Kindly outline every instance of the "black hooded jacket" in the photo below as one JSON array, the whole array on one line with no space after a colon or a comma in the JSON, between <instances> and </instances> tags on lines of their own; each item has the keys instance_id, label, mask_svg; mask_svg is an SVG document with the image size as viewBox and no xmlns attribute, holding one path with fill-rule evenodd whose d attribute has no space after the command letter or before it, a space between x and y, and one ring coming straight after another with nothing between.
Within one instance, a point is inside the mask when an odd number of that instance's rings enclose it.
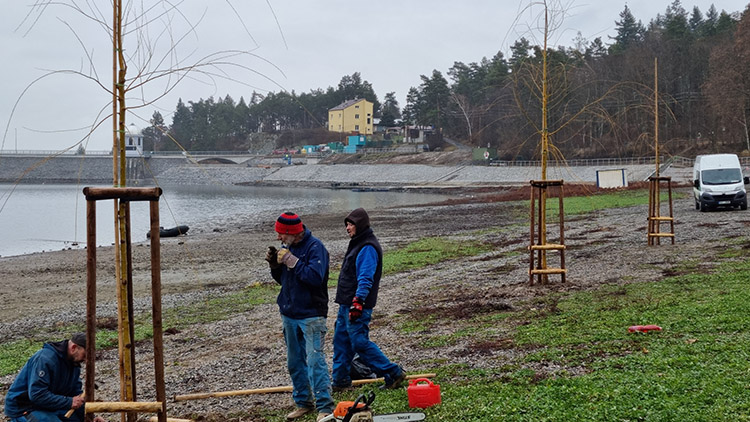
<instances>
[{"instance_id":1,"label":"black hooded jacket","mask_svg":"<svg viewBox=\"0 0 750 422\"><path fill-rule=\"evenodd\" d=\"M383 254L382 249L377 239L369 225L369 217L363 208L359 208L354 210L345 218L345 222L349 221L356 226L356 234L350 241L340 271L336 295L335 302L341 305L350 306L356 294L358 283L356 263L357 256L364 246L369 245L374 247L378 256L376 270L373 276L372 285L363 307L369 309L374 308L376 304L380 281L382 273Z\"/></svg>"}]
</instances>

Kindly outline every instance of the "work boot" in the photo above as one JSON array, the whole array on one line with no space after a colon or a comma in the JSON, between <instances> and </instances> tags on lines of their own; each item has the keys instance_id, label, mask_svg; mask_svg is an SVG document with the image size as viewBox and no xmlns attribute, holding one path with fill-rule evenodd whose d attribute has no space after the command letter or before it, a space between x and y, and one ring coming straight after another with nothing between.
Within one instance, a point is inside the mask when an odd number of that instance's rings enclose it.
<instances>
[{"instance_id":1,"label":"work boot","mask_svg":"<svg viewBox=\"0 0 750 422\"><path fill-rule=\"evenodd\" d=\"M312 408L300 407L297 408L297 409L290 413L286 416L287 421L295 420L296 419L300 418L308 413L312 412L313 410Z\"/></svg>"},{"instance_id":2,"label":"work boot","mask_svg":"<svg viewBox=\"0 0 750 422\"><path fill-rule=\"evenodd\" d=\"M318 422L322 421L322 420L331 415L330 413L318 413L316 420Z\"/></svg>"},{"instance_id":3,"label":"work boot","mask_svg":"<svg viewBox=\"0 0 750 422\"><path fill-rule=\"evenodd\" d=\"M406 373L403 369L403 368L399 366L399 371L400 371L398 375L394 377L391 383L386 383L383 387L383 388L388 389L395 389L400 387L403 382L406 378Z\"/></svg>"}]
</instances>

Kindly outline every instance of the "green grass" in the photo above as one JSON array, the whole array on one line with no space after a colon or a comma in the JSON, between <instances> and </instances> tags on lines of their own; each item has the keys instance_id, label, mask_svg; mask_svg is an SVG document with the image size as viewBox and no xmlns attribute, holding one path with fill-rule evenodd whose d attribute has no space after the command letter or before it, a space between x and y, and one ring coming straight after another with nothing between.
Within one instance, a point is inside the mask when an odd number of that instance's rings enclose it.
<instances>
[{"instance_id":1,"label":"green grass","mask_svg":"<svg viewBox=\"0 0 750 422\"><path fill-rule=\"evenodd\" d=\"M427 237L411 243L401 248L385 251L383 258L383 276L421 268L441 262L462 257L477 255L491 250L491 246L476 241L461 241L453 240L442 237ZM339 274L338 269L329 272L329 287L336 287Z\"/></svg>"},{"instance_id":2,"label":"green grass","mask_svg":"<svg viewBox=\"0 0 750 422\"><path fill-rule=\"evenodd\" d=\"M609 208L620 208L638 205L649 204L649 191L646 189L642 190L618 191L609 193L605 193L587 196L564 197L564 210L566 215L576 215ZM556 217L559 207L559 200L555 197L547 199L547 210L551 212L551 216ZM662 193L660 197L663 206L667 205L668 198L668 194ZM673 200L686 196L683 194L673 194Z\"/></svg>"},{"instance_id":3,"label":"green grass","mask_svg":"<svg viewBox=\"0 0 750 422\"><path fill-rule=\"evenodd\" d=\"M27 359L41 347L43 343L40 341L34 341L26 339L17 340L18 341L4 342L0 348L0 376L3 376L16 373L23 366Z\"/></svg>"},{"instance_id":4,"label":"green grass","mask_svg":"<svg viewBox=\"0 0 750 422\"><path fill-rule=\"evenodd\" d=\"M421 318L413 318L412 316L398 315L395 317L403 320L399 323L399 329L403 334L407 335L422 332L428 329L435 320L434 316L429 316Z\"/></svg>"},{"instance_id":5,"label":"green grass","mask_svg":"<svg viewBox=\"0 0 750 422\"><path fill-rule=\"evenodd\" d=\"M96 332L96 341L97 349L118 347L118 331L114 329L98 329ZM148 321L135 321L134 328L134 341L139 341L153 338L153 332L150 318Z\"/></svg>"},{"instance_id":6,"label":"green grass","mask_svg":"<svg viewBox=\"0 0 750 422\"><path fill-rule=\"evenodd\" d=\"M177 307L166 310L163 316L163 327L181 329L196 324L203 324L227 319L237 314L247 311L260 304L273 303L281 287L275 283L256 283L236 293L208 299L201 303ZM150 321L150 316L146 319Z\"/></svg>"},{"instance_id":7,"label":"green grass","mask_svg":"<svg viewBox=\"0 0 750 422\"><path fill-rule=\"evenodd\" d=\"M385 252L383 260L383 274L387 275L425 267L444 261L464 257L477 255L491 250L491 246L478 242L453 240L442 237L426 237L398 249Z\"/></svg>"}]
</instances>

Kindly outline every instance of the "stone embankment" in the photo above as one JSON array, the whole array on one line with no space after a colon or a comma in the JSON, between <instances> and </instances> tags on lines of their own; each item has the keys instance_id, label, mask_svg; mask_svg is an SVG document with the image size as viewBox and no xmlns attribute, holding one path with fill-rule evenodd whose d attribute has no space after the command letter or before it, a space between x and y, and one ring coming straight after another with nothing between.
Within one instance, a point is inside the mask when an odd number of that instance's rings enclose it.
<instances>
[{"instance_id":1,"label":"stone embankment","mask_svg":"<svg viewBox=\"0 0 750 422\"><path fill-rule=\"evenodd\" d=\"M335 187L363 186L382 187L408 187L412 188L517 185L527 184L531 180L540 179L541 170L539 167L461 166L436 166L416 164L343 164L329 165L314 164L310 165L294 165L283 167L246 167L219 165L187 166L173 167L156 176L161 184L254 184ZM553 167L548 169L547 178L551 180L563 179L568 183L596 184L598 170L613 169L611 168L579 167ZM628 182L645 181L653 171L653 165L631 165L618 167L624 169ZM661 175L672 177L675 183L688 183L690 169L670 168Z\"/></svg>"},{"instance_id":2,"label":"stone embankment","mask_svg":"<svg viewBox=\"0 0 750 422\"><path fill-rule=\"evenodd\" d=\"M296 162L292 165L280 166L278 160L252 160L237 164L200 164L180 156L164 158L136 159L128 161L128 180L141 185L163 185L176 184L199 185L255 184L329 187L336 186L408 187L417 188L510 185L521 185L540 178L542 170L536 166L433 165L423 164L316 164ZM112 160L108 157L59 156L55 157L1 157L0 162L0 183L92 183L101 184L112 183ZM599 170L623 169L628 183L646 180L653 173L654 165L645 164L641 165L614 165L549 167L546 179L553 180L561 179L569 183L595 184ZM672 177L677 184L690 181L689 169L679 168L670 168L661 175Z\"/></svg>"}]
</instances>

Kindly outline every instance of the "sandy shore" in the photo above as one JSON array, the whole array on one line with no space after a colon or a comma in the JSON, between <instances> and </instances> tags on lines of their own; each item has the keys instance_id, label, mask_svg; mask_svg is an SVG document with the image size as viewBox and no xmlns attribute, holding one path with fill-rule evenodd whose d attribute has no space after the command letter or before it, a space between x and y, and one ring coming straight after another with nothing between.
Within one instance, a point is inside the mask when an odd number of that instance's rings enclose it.
<instances>
[{"instance_id":1,"label":"sandy shore","mask_svg":"<svg viewBox=\"0 0 750 422\"><path fill-rule=\"evenodd\" d=\"M697 213L689 196L675 201L677 243L648 248L646 240L647 205L566 217L568 283L562 285L556 277L550 285L528 287L528 201L498 202L488 199L476 202L368 210L374 230L387 250L426 236L445 236L458 239L472 239L493 245L492 252L385 277L371 333L387 354L411 372L434 372L434 362L460 363L479 368L498 367L529 351L514 350L509 333L513 327L498 325L489 336L427 348L421 345L430 339L464 330L475 314L502 309L510 311L536 306L531 299L556 291L589 289L604 283L652 282L675 271L681 262L692 261L709 270L726 241L746 233L750 214L740 211ZM289 385L277 306L266 304L219 322L197 325L165 336L165 365L168 395ZM263 256L267 246L276 243L271 222L239 221L216 232L162 240L163 307L182 305L204 306L202 300L260 283L271 283ZM85 322L85 251L75 250L0 259L0 337L3 341L57 334L58 325ZM168 403L170 417L202 415L206 420L246 420L226 416L236 412L246 412L255 421L263 421L262 409L291 409L291 396L283 394ZM328 246L333 266L340 264L347 243L342 214L302 215L305 224ZM103 317L116 315L112 247L98 249L98 315ZM98 352L97 373L101 400L115 400L119 391L116 349ZM134 284L137 310L150 310L148 247L141 243L134 247ZM138 345L140 395L146 400L153 395L150 345ZM398 326L412 313L435 315L439 323L404 337ZM0 395L4 395L14 375L0 377ZM329 306L329 330L333 327L335 306ZM539 368L535 371L554 372L560 368Z\"/></svg>"}]
</instances>

